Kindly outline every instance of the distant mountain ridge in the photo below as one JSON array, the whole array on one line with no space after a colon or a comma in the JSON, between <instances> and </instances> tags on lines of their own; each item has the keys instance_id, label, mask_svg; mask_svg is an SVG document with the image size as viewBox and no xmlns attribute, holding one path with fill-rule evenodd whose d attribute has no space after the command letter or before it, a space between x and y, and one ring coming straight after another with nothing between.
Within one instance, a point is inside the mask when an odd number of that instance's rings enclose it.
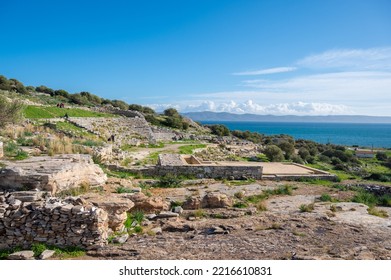
<instances>
[{"instance_id":1,"label":"distant mountain ridge","mask_svg":"<svg viewBox=\"0 0 391 280\"><path fill-rule=\"evenodd\" d=\"M285 115L281 116L271 115L241 114L235 114L223 112L215 112L205 111L203 112L198 112L180 113L183 115L190 118L195 121L240 121L263 122L294 122L333 123L391 123L391 117L383 116L374 116L352 115L340 115L318 116L307 116Z\"/></svg>"}]
</instances>

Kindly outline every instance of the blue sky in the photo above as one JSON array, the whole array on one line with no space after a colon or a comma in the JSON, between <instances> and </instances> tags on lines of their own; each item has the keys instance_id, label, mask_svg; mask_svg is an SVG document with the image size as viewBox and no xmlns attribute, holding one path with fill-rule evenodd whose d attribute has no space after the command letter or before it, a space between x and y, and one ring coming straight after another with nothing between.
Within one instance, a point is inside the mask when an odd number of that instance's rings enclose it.
<instances>
[{"instance_id":1,"label":"blue sky","mask_svg":"<svg viewBox=\"0 0 391 280\"><path fill-rule=\"evenodd\" d=\"M20 80L26 85L44 85L57 89L65 89L71 92L89 91L102 97L151 106L158 110L173 106L184 112L209 110L241 113L315 115L342 114L391 115L391 1L368 0L288 1L236 0L116 1L46 1L0 0L2 35L0 39L0 74Z\"/></svg>"}]
</instances>

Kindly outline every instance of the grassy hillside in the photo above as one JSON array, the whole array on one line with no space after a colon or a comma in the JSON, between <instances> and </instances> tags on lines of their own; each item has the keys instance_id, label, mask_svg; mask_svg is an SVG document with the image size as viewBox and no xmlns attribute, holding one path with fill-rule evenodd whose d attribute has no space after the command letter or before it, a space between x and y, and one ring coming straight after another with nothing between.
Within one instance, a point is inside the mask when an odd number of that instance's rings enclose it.
<instances>
[{"instance_id":1,"label":"grassy hillside","mask_svg":"<svg viewBox=\"0 0 391 280\"><path fill-rule=\"evenodd\" d=\"M102 113L75 108L59 108L55 106L51 107L41 106L36 106L28 105L24 110L24 116L31 119L44 118L55 118L64 117L65 114L68 114L69 117L112 117L115 115L104 113Z\"/></svg>"}]
</instances>

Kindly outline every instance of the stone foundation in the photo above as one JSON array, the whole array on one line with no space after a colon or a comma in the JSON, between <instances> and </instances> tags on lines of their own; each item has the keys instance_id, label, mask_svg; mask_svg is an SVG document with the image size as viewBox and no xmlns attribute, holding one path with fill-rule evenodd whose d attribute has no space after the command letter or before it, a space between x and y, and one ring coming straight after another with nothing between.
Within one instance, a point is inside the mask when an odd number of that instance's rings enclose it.
<instances>
[{"instance_id":1,"label":"stone foundation","mask_svg":"<svg viewBox=\"0 0 391 280\"><path fill-rule=\"evenodd\" d=\"M62 200L55 198L50 198L44 201L37 201L32 203L22 202L14 197L11 193L0 193L0 249L12 248L19 246L26 249L35 243L43 243L49 245L54 245L60 247L74 246L87 249L99 248L107 244L108 224L108 215L106 211L88 204L83 200L79 198L70 198L66 200Z\"/></svg>"}]
</instances>

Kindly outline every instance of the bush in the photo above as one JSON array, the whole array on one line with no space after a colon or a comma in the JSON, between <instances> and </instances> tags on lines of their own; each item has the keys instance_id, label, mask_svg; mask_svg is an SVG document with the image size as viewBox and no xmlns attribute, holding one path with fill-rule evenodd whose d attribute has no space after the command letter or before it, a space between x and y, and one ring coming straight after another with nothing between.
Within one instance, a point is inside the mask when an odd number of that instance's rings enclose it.
<instances>
[{"instance_id":1,"label":"bush","mask_svg":"<svg viewBox=\"0 0 391 280\"><path fill-rule=\"evenodd\" d=\"M120 194L123 193L132 193L132 190L128 188L121 186L120 186L116 188L116 193Z\"/></svg>"},{"instance_id":2,"label":"bush","mask_svg":"<svg viewBox=\"0 0 391 280\"><path fill-rule=\"evenodd\" d=\"M382 206L384 206L391 207L391 195L387 194L385 195L384 195L378 198L378 204Z\"/></svg>"},{"instance_id":3,"label":"bush","mask_svg":"<svg viewBox=\"0 0 391 280\"><path fill-rule=\"evenodd\" d=\"M206 125L211 131L212 134L219 136L228 136L230 135L230 131L225 125L217 124L215 125Z\"/></svg>"},{"instance_id":4,"label":"bush","mask_svg":"<svg viewBox=\"0 0 391 280\"><path fill-rule=\"evenodd\" d=\"M16 100L9 101L5 98L1 96L0 97L0 128L4 128L6 124L13 123L17 123L21 121L22 117L23 104L20 101Z\"/></svg>"},{"instance_id":5,"label":"bush","mask_svg":"<svg viewBox=\"0 0 391 280\"><path fill-rule=\"evenodd\" d=\"M234 202L233 207L238 208L244 208L248 207L248 204L244 202L240 201L235 203Z\"/></svg>"},{"instance_id":6,"label":"bush","mask_svg":"<svg viewBox=\"0 0 391 280\"><path fill-rule=\"evenodd\" d=\"M371 207L375 206L378 202L378 201L377 197L373 194L365 191L359 191L352 199L353 202L360 203L364 204L370 207Z\"/></svg>"},{"instance_id":7,"label":"bush","mask_svg":"<svg viewBox=\"0 0 391 280\"><path fill-rule=\"evenodd\" d=\"M324 202L328 201L332 201L332 199L330 195L328 194L322 194L320 198L320 200Z\"/></svg>"},{"instance_id":8,"label":"bush","mask_svg":"<svg viewBox=\"0 0 391 280\"><path fill-rule=\"evenodd\" d=\"M285 156L285 159L290 159L293 154L295 149L293 144L291 142L287 141L282 141L278 146L283 152Z\"/></svg>"},{"instance_id":9,"label":"bush","mask_svg":"<svg viewBox=\"0 0 391 280\"><path fill-rule=\"evenodd\" d=\"M376 159L380 161L386 161L387 159L388 158L386 153L384 152L377 152L376 155Z\"/></svg>"},{"instance_id":10,"label":"bush","mask_svg":"<svg viewBox=\"0 0 391 280\"><path fill-rule=\"evenodd\" d=\"M298 155L293 155L292 157L291 155L291 159L294 163L303 164L304 164L304 162L302 158Z\"/></svg>"},{"instance_id":11,"label":"bush","mask_svg":"<svg viewBox=\"0 0 391 280\"><path fill-rule=\"evenodd\" d=\"M314 209L314 203L310 203L312 204L301 204L299 208L301 212L312 212Z\"/></svg>"},{"instance_id":12,"label":"bush","mask_svg":"<svg viewBox=\"0 0 391 280\"><path fill-rule=\"evenodd\" d=\"M182 180L176 176L172 174L168 173L159 179L159 180L156 184L156 186L163 188L177 188L181 186L182 182Z\"/></svg>"},{"instance_id":13,"label":"bush","mask_svg":"<svg viewBox=\"0 0 391 280\"><path fill-rule=\"evenodd\" d=\"M284 160L284 157L283 152L278 146L274 145L268 145L264 151L264 153L270 161L275 162L279 162Z\"/></svg>"}]
</instances>

